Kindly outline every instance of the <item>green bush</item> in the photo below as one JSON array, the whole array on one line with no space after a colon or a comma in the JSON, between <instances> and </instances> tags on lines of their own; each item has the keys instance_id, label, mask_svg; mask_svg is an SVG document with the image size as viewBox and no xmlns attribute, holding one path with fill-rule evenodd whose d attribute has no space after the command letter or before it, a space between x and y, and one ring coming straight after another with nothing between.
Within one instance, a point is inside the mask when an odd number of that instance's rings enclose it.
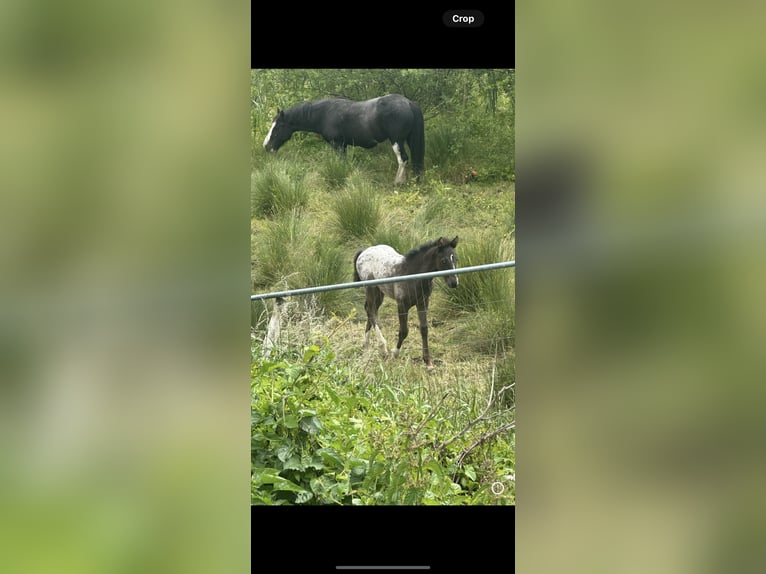
<instances>
[{"instance_id":1,"label":"green bush","mask_svg":"<svg viewBox=\"0 0 766 574\"><path fill-rule=\"evenodd\" d=\"M280 283L283 287L294 287L294 276L298 271L297 259L299 255L307 249L311 249L311 237L308 230L308 224L298 210L280 215L277 219L269 220L263 228L256 233L256 240L252 242L251 257L251 269L253 286L273 286Z\"/></svg>"},{"instance_id":2,"label":"green bush","mask_svg":"<svg viewBox=\"0 0 766 574\"><path fill-rule=\"evenodd\" d=\"M352 178L347 187L337 192L332 202L336 232L344 239L364 238L373 235L376 231L381 220L381 201L378 195L378 191L370 184L361 178Z\"/></svg>"},{"instance_id":3,"label":"green bush","mask_svg":"<svg viewBox=\"0 0 766 574\"><path fill-rule=\"evenodd\" d=\"M353 280L351 261L347 251L326 238L318 238L310 251L306 251L300 266L304 280L304 286L309 287L345 283ZM332 290L316 293L314 296L318 305L327 313L342 312L349 306L349 302L353 294L350 290Z\"/></svg>"},{"instance_id":4,"label":"green bush","mask_svg":"<svg viewBox=\"0 0 766 574\"><path fill-rule=\"evenodd\" d=\"M448 306L455 312L466 317L461 325L463 340L477 351L493 354L499 351L504 352L514 347L515 341L515 274L513 269L506 268L460 275L459 288L446 291ZM497 231L490 231L472 239L466 239L458 246L460 266L466 267L513 260L513 240Z\"/></svg>"},{"instance_id":5,"label":"green bush","mask_svg":"<svg viewBox=\"0 0 766 574\"><path fill-rule=\"evenodd\" d=\"M339 189L343 187L354 170L353 163L347 158L336 152L332 149L330 153L322 154L322 160L318 168L319 175L324 182L327 188L331 190Z\"/></svg>"},{"instance_id":6,"label":"green bush","mask_svg":"<svg viewBox=\"0 0 766 574\"><path fill-rule=\"evenodd\" d=\"M488 439L481 450L470 450L481 430L478 425L461 428L455 425L455 408L438 408L440 400L421 389L416 391L403 387L401 382L385 377L372 383L362 374L340 361L328 347L310 346L267 359L260 358L255 344L251 372L251 503L255 505L392 505L515 504L515 491L499 498L492 494L488 486L512 470L513 465L512 432L500 433Z\"/></svg>"},{"instance_id":7,"label":"green bush","mask_svg":"<svg viewBox=\"0 0 766 574\"><path fill-rule=\"evenodd\" d=\"M278 163L265 166L261 169L253 172L251 176L251 216L270 217L283 213L304 208L308 202L309 194L301 179L292 175Z\"/></svg>"}]
</instances>

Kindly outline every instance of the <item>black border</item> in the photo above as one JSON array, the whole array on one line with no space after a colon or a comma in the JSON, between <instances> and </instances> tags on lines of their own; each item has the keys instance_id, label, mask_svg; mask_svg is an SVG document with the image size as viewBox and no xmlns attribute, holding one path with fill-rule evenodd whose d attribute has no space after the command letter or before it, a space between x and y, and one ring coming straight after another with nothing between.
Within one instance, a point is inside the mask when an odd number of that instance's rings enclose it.
<instances>
[{"instance_id":1,"label":"black border","mask_svg":"<svg viewBox=\"0 0 766 574\"><path fill-rule=\"evenodd\" d=\"M515 506L385 506L363 507L309 506L251 506L252 532L251 555L253 571L288 572L352 572L337 570L335 566L429 566L430 570L420 570L424 574L433 574L446 572L469 573L513 572L515 564Z\"/></svg>"},{"instance_id":2,"label":"black border","mask_svg":"<svg viewBox=\"0 0 766 574\"><path fill-rule=\"evenodd\" d=\"M403 3L355 4L350 7L336 4L310 9L302 5L288 6L251 4L251 68L515 68L515 17L512 5L475 6L418 7L412 1ZM485 17L479 28L456 28L444 26L444 13L457 8L480 11Z\"/></svg>"}]
</instances>

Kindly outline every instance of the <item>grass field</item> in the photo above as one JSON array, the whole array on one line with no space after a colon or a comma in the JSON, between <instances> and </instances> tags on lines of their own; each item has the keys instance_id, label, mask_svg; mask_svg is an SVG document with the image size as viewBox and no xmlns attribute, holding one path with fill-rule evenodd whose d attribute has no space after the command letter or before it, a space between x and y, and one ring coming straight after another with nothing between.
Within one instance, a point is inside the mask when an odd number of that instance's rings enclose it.
<instances>
[{"instance_id":1,"label":"grass field","mask_svg":"<svg viewBox=\"0 0 766 574\"><path fill-rule=\"evenodd\" d=\"M262 345L274 300L253 301L251 312L253 367L253 504L514 504L515 272L513 268L460 275L460 287L448 290L441 279L436 279L429 312L429 341L436 369L425 370L414 308L410 314L410 333L398 358L384 357L375 343L362 348L365 320L363 289L349 289L287 299L281 309L281 334L268 358ZM457 250L460 267L515 259L514 182L483 180L481 171L444 181L435 170L428 170L422 183L393 187L395 162L388 146L351 153L344 161L328 147L318 147L307 154L298 145L270 155L254 150L251 193L252 217L252 290L256 293L352 281L352 258L357 249L384 242L402 252L440 236L460 238ZM385 300L380 311L380 325L390 347L395 344L398 325L395 303ZM491 493L492 484L502 483L502 495Z\"/></svg>"}]
</instances>

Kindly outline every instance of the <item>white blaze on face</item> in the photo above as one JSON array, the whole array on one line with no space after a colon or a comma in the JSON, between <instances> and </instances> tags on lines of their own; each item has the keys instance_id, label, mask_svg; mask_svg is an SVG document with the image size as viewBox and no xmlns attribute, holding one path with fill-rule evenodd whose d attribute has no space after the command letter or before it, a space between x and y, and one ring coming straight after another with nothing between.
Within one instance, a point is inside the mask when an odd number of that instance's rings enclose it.
<instances>
[{"instance_id":1,"label":"white blaze on face","mask_svg":"<svg viewBox=\"0 0 766 574\"><path fill-rule=\"evenodd\" d=\"M276 124L276 119L272 124L264 140L263 144L264 148L267 148L270 139L272 135L273 130Z\"/></svg>"},{"instance_id":2,"label":"white blaze on face","mask_svg":"<svg viewBox=\"0 0 766 574\"><path fill-rule=\"evenodd\" d=\"M452 269L456 269L456 257L454 253L450 255L450 260ZM459 276L455 274L455 285L457 286L459 283Z\"/></svg>"}]
</instances>

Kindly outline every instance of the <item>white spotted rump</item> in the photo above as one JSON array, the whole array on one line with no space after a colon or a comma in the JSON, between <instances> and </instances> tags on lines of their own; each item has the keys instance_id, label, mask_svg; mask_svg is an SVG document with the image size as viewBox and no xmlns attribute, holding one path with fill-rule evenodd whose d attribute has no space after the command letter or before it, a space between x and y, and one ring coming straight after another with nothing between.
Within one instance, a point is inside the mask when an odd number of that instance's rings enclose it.
<instances>
[{"instance_id":1,"label":"white spotted rump","mask_svg":"<svg viewBox=\"0 0 766 574\"><path fill-rule=\"evenodd\" d=\"M361 280L370 280L396 276L399 272L399 268L406 258L396 251L393 247L386 245L377 245L365 249L359 256L356 263L357 271ZM394 287L398 284L383 284L378 286L384 294L390 297L394 297Z\"/></svg>"}]
</instances>

